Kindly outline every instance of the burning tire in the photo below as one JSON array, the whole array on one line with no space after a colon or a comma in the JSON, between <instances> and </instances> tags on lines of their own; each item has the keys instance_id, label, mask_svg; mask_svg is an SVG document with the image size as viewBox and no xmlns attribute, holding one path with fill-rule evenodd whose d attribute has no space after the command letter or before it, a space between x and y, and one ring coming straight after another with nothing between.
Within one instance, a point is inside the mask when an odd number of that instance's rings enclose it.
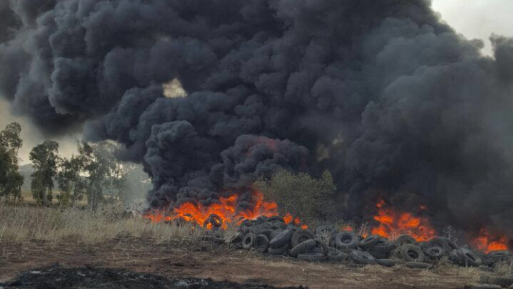
<instances>
[{"instance_id":1,"label":"burning tire","mask_svg":"<svg viewBox=\"0 0 514 289\"><path fill-rule=\"evenodd\" d=\"M350 259L356 263L359 264L375 264L376 262L375 258L372 255L367 252L355 250L352 250L349 255Z\"/></svg>"},{"instance_id":2,"label":"burning tire","mask_svg":"<svg viewBox=\"0 0 514 289\"><path fill-rule=\"evenodd\" d=\"M334 242L337 249L347 250L356 248L358 245L358 236L352 232L342 232L335 235Z\"/></svg>"},{"instance_id":3,"label":"burning tire","mask_svg":"<svg viewBox=\"0 0 514 289\"><path fill-rule=\"evenodd\" d=\"M290 242L291 238L291 237L293 234L293 230L288 230L285 230L273 238L270 242L270 247L273 248L278 248L282 247Z\"/></svg>"},{"instance_id":4,"label":"burning tire","mask_svg":"<svg viewBox=\"0 0 514 289\"><path fill-rule=\"evenodd\" d=\"M408 262L418 262L420 263L424 261L424 255L422 251L418 246L411 244L404 244L400 249L399 254L400 258Z\"/></svg>"},{"instance_id":5,"label":"burning tire","mask_svg":"<svg viewBox=\"0 0 514 289\"><path fill-rule=\"evenodd\" d=\"M254 246L256 251L261 253L265 253L268 249L269 245L269 240L267 236L263 234L259 234L258 236L257 234L254 244L255 244Z\"/></svg>"},{"instance_id":6,"label":"burning tire","mask_svg":"<svg viewBox=\"0 0 514 289\"><path fill-rule=\"evenodd\" d=\"M297 231L293 233L291 240L291 247L294 248L305 241L312 239L315 239L316 236L311 232L307 230L300 230L302 231Z\"/></svg>"},{"instance_id":7,"label":"burning tire","mask_svg":"<svg viewBox=\"0 0 514 289\"><path fill-rule=\"evenodd\" d=\"M222 226L223 222L223 220L217 215L213 214L212 213L204 223L203 226L206 227L207 227L208 224L211 224L213 228L217 228Z\"/></svg>"},{"instance_id":8,"label":"burning tire","mask_svg":"<svg viewBox=\"0 0 514 289\"><path fill-rule=\"evenodd\" d=\"M242 244L243 249L247 249L247 250L251 249L254 245L256 239L256 235L253 233L248 233L243 237Z\"/></svg>"},{"instance_id":9,"label":"burning tire","mask_svg":"<svg viewBox=\"0 0 514 289\"><path fill-rule=\"evenodd\" d=\"M302 253L304 254L299 254L297 257L298 259L311 262L318 262L326 260L326 258L323 254L319 253Z\"/></svg>"},{"instance_id":10,"label":"burning tire","mask_svg":"<svg viewBox=\"0 0 514 289\"><path fill-rule=\"evenodd\" d=\"M300 254L306 253L307 252L313 249L317 246L318 242L316 240L312 239L308 240L306 240L292 248L290 252L290 256L295 257L296 257Z\"/></svg>"},{"instance_id":11,"label":"burning tire","mask_svg":"<svg viewBox=\"0 0 514 289\"><path fill-rule=\"evenodd\" d=\"M481 277L480 275L479 283L484 284L489 284L498 285L502 287L507 287L512 285L513 284L513 280L512 276L510 277L504 277L489 275L482 275Z\"/></svg>"}]
</instances>

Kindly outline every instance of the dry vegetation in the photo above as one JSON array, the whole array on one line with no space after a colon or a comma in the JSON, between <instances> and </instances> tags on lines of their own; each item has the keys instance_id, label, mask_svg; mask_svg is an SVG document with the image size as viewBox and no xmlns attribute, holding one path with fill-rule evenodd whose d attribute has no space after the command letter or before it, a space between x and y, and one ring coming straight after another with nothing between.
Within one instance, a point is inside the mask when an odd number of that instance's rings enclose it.
<instances>
[{"instance_id":1,"label":"dry vegetation","mask_svg":"<svg viewBox=\"0 0 514 289\"><path fill-rule=\"evenodd\" d=\"M180 226L172 226L165 224L152 224L140 217L131 217L125 215L122 208L114 205L102 207L95 212L88 209L75 207L67 208L34 207L24 206L14 206L0 203L0 243L22 243L28 241L44 241L50 243L57 244L62 241L76 241L87 244L94 244L109 241L121 236L151 239L157 243L161 243L173 240L175 242L187 242L196 240L201 233L200 229L188 225Z\"/></svg>"},{"instance_id":2,"label":"dry vegetation","mask_svg":"<svg viewBox=\"0 0 514 289\"><path fill-rule=\"evenodd\" d=\"M88 209L77 207L64 209L53 207L16 206L0 203L0 280L14 277L17 272L58 262L71 266L82 266L90 264L158 274L169 277L185 276L244 282L255 281L277 286L296 285L307 285L311 288L339 288L344 285L353 288L408 288L462 288L466 285L476 283L483 272L476 268L462 268L443 263L430 270L416 270L403 267L386 268L375 265L362 268L352 268L343 264L325 263L308 263L288 258L263 255L251 252L231 249L227 246L215 245L199 241L205 232L198 227L187 225L154 224L138 216L127 216L121 206L103 206L95 212ZM512 266L495 268L496 273L512 272ZM231 227L225 237L230 236L234 230Z\"/></svg>"}]
</instances>

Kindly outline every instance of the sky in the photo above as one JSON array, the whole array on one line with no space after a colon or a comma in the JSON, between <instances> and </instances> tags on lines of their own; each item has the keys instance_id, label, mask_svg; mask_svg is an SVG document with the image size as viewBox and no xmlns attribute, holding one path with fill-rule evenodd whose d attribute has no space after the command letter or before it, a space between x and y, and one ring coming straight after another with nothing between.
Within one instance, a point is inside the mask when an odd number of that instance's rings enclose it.
<instances>
[{"instance_id":1,"label":"sky","mask_svg":"<svg viewBox=\"0 0 514 289\"><path fill-rule=\"evenodd\" d=\"M432 0L433 9L441 14L442 19L452 26L457 32L462 34L467 38L472 39L477 38L483 40L485 45L483 52L488 55L492 54L491 44L488 40L489 36L493 33L506 36L513 36L513 0Z\"/></svg>"},{"instance_id":2,"label":"sky","mask_svg":"<svg viewBox=\"0 0 514 289\"><path fill-rule=\"evenodd\" d=\"M513 36L513 0L433 0L432 4L435 11L439 12L443 21L447 22L459 33L463 34L466 38L483 40L485 45L483 53L490 56L492 53L491 45L488 39L492 33L507 36ZM22 137L25 143L20 153L21 163L29 163L28 155L32 147L37 144L43 142L45 138L27 121L22 117L11 115L8 103L0 98L0 129L2 129L9 123L15 121L19 122L22 126ZM68 157L72 155L76 150L76 140L81 136L77 135L64 136L58 139L52 139L60 143L60 151L63 156Z\"/></svg>"}]
</instances>

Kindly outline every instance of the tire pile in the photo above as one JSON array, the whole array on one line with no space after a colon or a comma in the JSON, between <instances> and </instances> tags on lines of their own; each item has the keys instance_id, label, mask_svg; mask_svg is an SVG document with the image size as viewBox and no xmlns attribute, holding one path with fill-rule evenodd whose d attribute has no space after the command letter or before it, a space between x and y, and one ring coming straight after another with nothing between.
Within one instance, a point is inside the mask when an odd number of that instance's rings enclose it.
<instances>
[{"instance_id":1,"label":"tire pile","mask_svg":"<svg viewBox=\"0 0 514 289\"><path fill-rule=\"evenodd\" d=\"M450 240L443 237L436 237L426 242L418 242L412 237L408 235L402 235L393 241L378 235L371 235L364 238L350 231L337 231L334 226L327 225L318 227L315 231L303 230L293 225L286 225L280 217L260 217L255 220L245 220L239 227L236 234L228 241L232 247L276 255L290 256L301 260L319 262L323 261L342 262L352 265L361 266L371 264L377 264L388 267L402 265L411 268L429 269L439 262L444 260L460 266L468 266L479 267L490 271L499 263L512 263L512 254L507 251L497 251L486 254L465 247L460 247Z\"/></svg>"}]
</instances>

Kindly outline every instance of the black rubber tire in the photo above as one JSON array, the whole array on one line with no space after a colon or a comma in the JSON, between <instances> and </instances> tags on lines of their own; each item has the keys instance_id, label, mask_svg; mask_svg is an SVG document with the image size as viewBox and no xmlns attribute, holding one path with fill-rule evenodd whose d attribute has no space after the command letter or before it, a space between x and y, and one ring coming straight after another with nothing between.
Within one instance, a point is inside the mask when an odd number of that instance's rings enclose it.
<instances>
[{"instance_id":1,"label":"black rubber tire","mask_svg":"<svg viewBox=\"0 0 514 289\"><path fill-rule=\"evenodd\" d=\"M300 254L296 257L300 260L312 262L318 262L326 260L326 256L322 255L324 254L316 253L302 253L304 254Z\"/></svg>"},{"instance_id":2,"label":"black rubber tire","mask_svg":"<svg viewBox=\"0 0 514 289\"><path fill-rule=\"evenodd\" d=\"M375 258L370 254L367 252L355 250L351 250L349 254L350 259L356 263L359 264L375 264L376 262Z\"/></svg>"},{"instance_id":3,"label":"black rubber tire","mask_svg":"<svg viewBox=\"0 0 514 289\"><path fill-rule=\"evenodd\" d=\"M436 246L429 247L423 246L422 249L425 255L431 259L436 260L440 259L441 258L445 255L446 251L441 247L436 245Z\"/></svg>"},{"instance_id":4,"label":"black rubber tire","mask_svg":"<svg viewBox=\"0 0 514 289\"><path fill-rule=\"evenodd\" d=\"M447 238L441 237L437 237L433 238L427 242L427 247L430 248L436 246L437 246L441 248L445 251L445 253L450 251L452 248L449 243L449 241Z\"/></svg>"},{"instance_id":5,"label":"black rubber tire","mask_svg":"<svg viewBox=\"0 0 514 289\"><path fill-rule=\"evenodd\" d=\"M242 241L242 245L243 249L247 249L247 250L251 249L254 245L256 239L256 235L253 233L248 233L243 237Z\"/></svg>"},{"instance_id":6,"label":"black rubber tire","mask_svg":"<svg viewBox=\"0 0 514 289\"><path fill-rule=\"evenodd\" d=\"M341 232L335 235L334 241L335 247L338 249L347 250L356 248L358 245L358 237L355 233L351 232Z\"/></svg>"},{"instance_id":7,"label":"black rubber tire","mask_svg":"<svg viewBox=\"0 0 514 289\"><path fill-rule=\"evenodd\" d=\"M376 262L378 264L387 267L391 267L403 264L404 262L400 260L394 259L377 259Z\"/></svg>"},{"instance_id":8,"label":"black rubber tire","mask_svg":"<svg viewBox=\"0 0 514 289\"><path fill-rule=\"evenodd\" d=\"M265 228L266 229L259 229L254 232L254 233L258 235L261 234L265 235L269 238L267 239L271 239L271 235L273 232L273 230Z\"/></svg>"},{"instance_id":9,"label":"black rubber tire","mask_svg":"<svg viewBox=\"0 0 514 289\"><path fill-rule=\"evenodd\" d=\"M228 241L229 244L230 242L230 244L242 242L243 236L244 238L244 234L242 232L238 232L232 236Z\"/></svg>"},{"instance_id":10,"label":"black rubber tire","mask_svg":"<svg viewBox=\"0 0 514 289\"><path fill-rule=\"evenodd\" d=\"M396 248L396 245L393 243L384 238L382 238L379 242L369 249L368 251L377 253L387 255Z\"/></svg>"},{"instance_id":11,"label":"black rubber tire","mask_svg":"<svg viewBox=\"0 0 514 289\"><path fill-rule=\"evenodd\" d=\"M481 277L480 275L479 283L484 284L491 284L498 285L503 287L507 287L512 285L513 283L513 278L512 276L508 277L501 276L487 275L482 275Z\"/></svg>"},{"instance_id":12,"label":"black rubber tire","mask_svg":"<svg viewBox=\"0 0 514 289\"><path fill-rule=\"evenodd\" d=\"M302 230L294 232L291 238L291 247L294 248L298 245L307 240L314 239L316 238L315 234L310 231L306 230Z\"/></svg>"},{"instance_id":13,"label":"black rubber tire","mask_svg":"<svg viewBox=\"0 0 514 289\"><path fill-rule=\"evenodd\" d=\"M508 251L492 251L487 254L487 257L494 261L492 262L494 263L503 261L512 262L512 253L511 253Z\"/></svg>"},{"instance_id":14,"label":"black rubber tire","mask_svg":"<svg viewBox=\"0 0 514 289\"><path fill-rule=\"evenodd\" d=\"M400 235L399 237L394 240L394 243L399 247L403 246L405 244L416 244L417 242L412 236L408 235Z\"/></svg>"},{"instance_id":15,"label":"black rubber tire","mask_svg":"<svg viewBox=\"0 0 514 289\"><path fill-rule=\"evenodd\" d=\"M316 235L328 244L333 237L337 232L337 231L333 225L321 225L323 226L318 226L315 231Z\"/></svg>"},{"instance_id":16,"label":"black rubber tire","mask_svg":"<svg viewBox=\"0 0 514 289\"><path fill-rule=\"evenodd\" d=\"M269 245L269 240L267 236L263 234L258 234L260 235L257 235L254 245L256 251L261 253L265 253L268 249Z\"/></svg>"},{"instance_id":17,"label":"black rubber tire","mask_svg":"<svg viewBox=\"0 0 514 289\"><path fill-rule=\"evenodd\" d=\"M270 240L271 240L277 236L285 230L279 229L277 230L272 231L272 233L270 235Z\"/></svg>"},{"instance_id":18,"label":"black rubber tire","mask_svg":"<svg viewBox=\"0 0 514 289\"><path fill-rule=\"evenodd\" d=\"M338 262L343 260L346 259L346 254L339 250L338 249L330 248L327 256L329 261L334 261Z\"/></svg>"},{"instance_id":19,"label":"black rubber tire","mask_svg":"<svg viewBox=\"0 0 514 289\"><path fill-rule=\"evenodd\" d=\"M296 257L300 254L302 254L307 252L310 250L314 249L318 244L318 243L315 239L311 239L303 242L294 247L290 250L290 256L295 257Z\"/></svg>"},{"instance_id":20,"label":"black rubber tire","mask_svg":"<svg viewBox=\"0 0 514 289\"><path fill-rule=\"evenodd\" d=\"M264 216L260 216L255 220L259 223L264 223L268 221L268 217Z\"/></svg>"},{"instance_id":21,"label":"black rubber tire","mask_svg":"<svg viewBox=\"0 0 514 289\"><path fill-rule=\"evenodd\" d=\"M462 265L463 261L459 253L458 254L458 250L454 249L449 252L448 255L449 260L455 264L460 265Z\"/></svg>"},{"instance_id":22,"label":"black rubber tire","mask_svg":"<svg viewBox=\"0 0 514 289\"><path fill-rule=\"evenodd\" d=\"M273 222L279 221L283 223L284 222L282 218L278 216L273 216L268 218L268 222L275 223Z\"/></svg>"},{"instance_id":23,"label":"black rubber tire","mask_svg":"<svg viewBox=\"0 0 514 289\"><path fill-rule=\"evenodd\" d=\"M401 248L400 246L399 257L402 259L408 262L418 262L420 263L424 261L424 255L422 251L418 246L411 244L404 244Z\"/></svg>"},{"instance_id":24,"label":"black rubber tire","mask_svg":"<svg viewBox=\"0 0 514 289\"><path fill-rule=\"evenodd\" d=\"M286 227L285 223L277 221L275 222L273 222L270 228L270 229L274 231L277 230L284 230Z\"/></svg>"},{"instance_id":25,"label":"black rubber tire","mask_svg":"<svg viewBox=\"0 0 514 289\"><path fill-rule=\"evenodd\" d=\"M268 249L268 253L270 254L277 255L282 255L286 254L289 250L290 249L290 245L288 243L282 247L278 248L273 248L269 247Z\"/></svg>"},{"instance_id":26,"label":"black rubber tire","mask_svg":"<svg viewBox=\"0 0 514 289\"><path fill-rule=\"evenodd\" d=\"M251 228L250 226L242 225L239 227L239 231L245 235L250 232Z\"/></svg>"},{"instance_id":27,"label":"black rubber tire","mask_svg":"<svg viewBox=\"0 0 514 289\"><path fill-rule=\"evenodd\" d=\"M377 244L382 238L380 235L372 235L368 236L361 241L359 242L359 246L363 248L370 248Z\"/></svg>"},{"instance_id":28,"label":"black rubber tire","mask_svg":"<svg viewBox=\"0 0 514 289\"><path fill-rule=\"evenodd\" d=\"M417 262L407 262L406 261L405 266L409 268L424 269L429 269L433 267L433 265L425 263Z\"/></svg>"},{"instance_id":29,"label":"black rubber tire","mask_svg":"<svg viewBox=\"0 0 514 289\"><path fill-rule=\"evenodd\" d=\"M482 261L480 257L474 252L473 251L466 248L461 248L457 251L461 258L462 265L467 266L477 267L481 265Z\"/></svg>"},{"instance_id":30,"label":"black rubber tire","mask_svg":"<svg viewBox=\"0 0 514 289\"><path fill-rule=\"evenodd\" d=\"M270 245L271 248L279 248L284 246L285 245L290 243L291 237L293 234L294 233L293 230L284 230L284 231L280 233L271 240L269 245Z\"/></svg>"}]
</instances>

